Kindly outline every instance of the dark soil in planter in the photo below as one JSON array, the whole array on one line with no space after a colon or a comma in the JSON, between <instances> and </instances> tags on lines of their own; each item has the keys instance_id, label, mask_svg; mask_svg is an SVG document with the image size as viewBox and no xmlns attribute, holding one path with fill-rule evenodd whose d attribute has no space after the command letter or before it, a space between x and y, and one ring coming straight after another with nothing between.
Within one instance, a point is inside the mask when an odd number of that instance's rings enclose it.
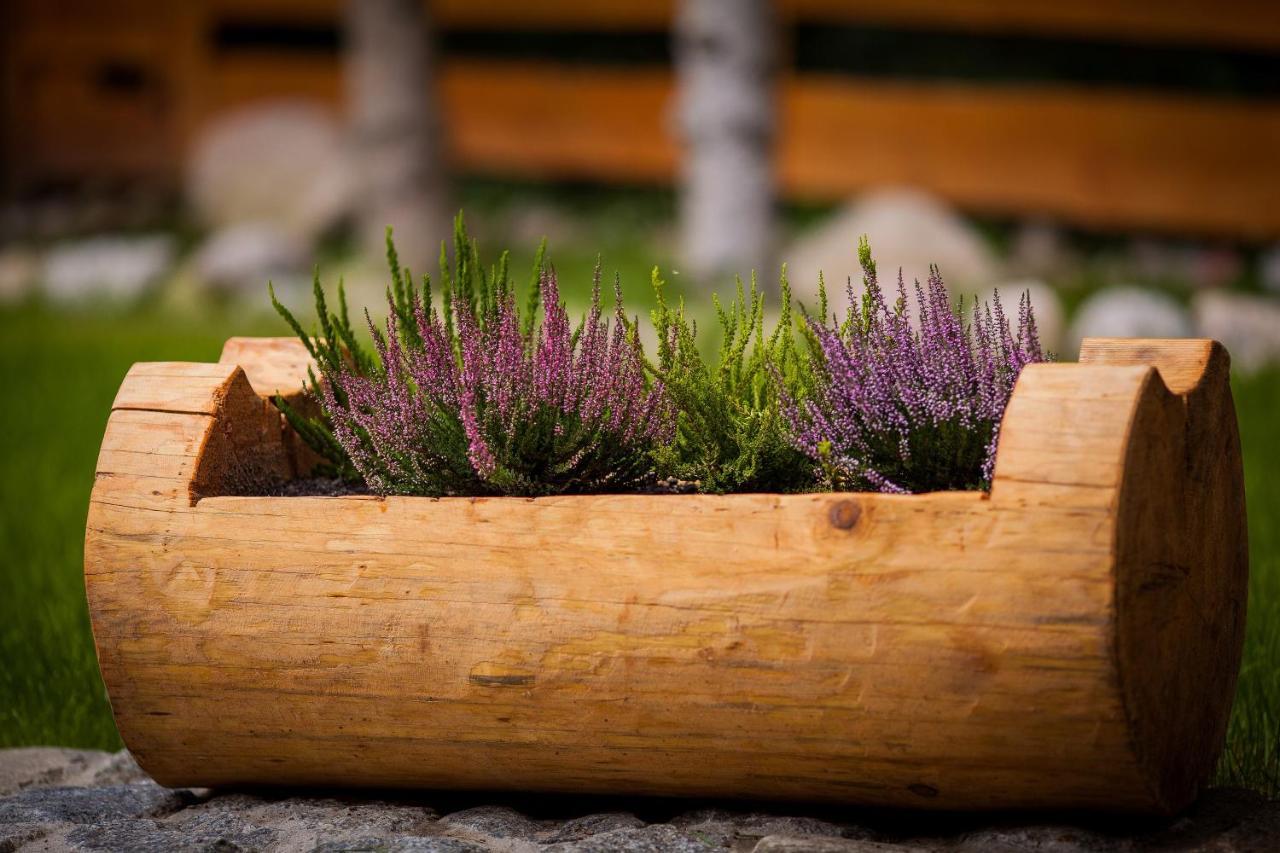
<instances>
[{"instance_id":1,"label":"dark soil in planter","mask_svg":"<svg viewBox=\"0 0 1280 853\"><path fill-rule=\"evenodd\" d=\"M339 478L321 477L311 477L282 482L278 482L266 487L245 489L244 494L273 497L307 497L314 496L335 497L373 494L363 483L346 481ZM645 494L697 494L699 485L697 481L684 481L673 478L656 482Z\"/></svg>"},{"instance_id":2,"label":"dark soil in planter","mask_svg":"<svg viewBox=\"0 0 1280 853\"><path fill-rule=\"evenodd\" d=\"M264 496L289 497L321 496L334 497L372 494L363 483L356 481L346 481L339 478L321 477L311 477L279 483L264 491Z\"/></svg>"}]
</instances>

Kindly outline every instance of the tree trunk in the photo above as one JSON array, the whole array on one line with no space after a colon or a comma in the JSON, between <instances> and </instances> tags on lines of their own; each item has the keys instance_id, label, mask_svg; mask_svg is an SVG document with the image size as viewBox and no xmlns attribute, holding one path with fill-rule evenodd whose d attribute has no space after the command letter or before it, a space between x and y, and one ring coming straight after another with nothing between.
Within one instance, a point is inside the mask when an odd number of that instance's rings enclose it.
<instances>
[{"instance_id":1,"label":"tree trunk","mask_svg":"<svg viewBox=\"0 0 1280 853\"><path fill-rule=\"evenodd\" d=\"M353 133L354 166L357 178L357 227L365 250L376 255L383 251L386 226L393 226L402 263L424 272L448 233L449 219L441 118L434 85L431 32L422 0L348 0L346 74L349 117Z\"/></svg>"},{"instance_id":2,"label":"tree trunk","mask_svg":"<svg viewBox=\"0 0 1280 853\"><path fill-rule=\"evenodd\" d=\"M774 83L775 67L775 22L769 0L683 0L677 13L675 55L679 96L678 121L684 144L680 198L684 263L695 277L704 279L728 273L748 274L753 268L769 281L774 244L774 199L773 154L775 131Z\"/></svg>"}]
</instances>

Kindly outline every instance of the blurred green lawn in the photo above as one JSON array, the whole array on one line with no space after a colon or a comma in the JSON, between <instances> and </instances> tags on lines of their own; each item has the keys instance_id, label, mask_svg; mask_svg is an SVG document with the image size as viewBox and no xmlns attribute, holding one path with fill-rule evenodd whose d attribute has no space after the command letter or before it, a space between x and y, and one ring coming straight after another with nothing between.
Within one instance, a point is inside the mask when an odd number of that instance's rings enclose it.
<instances>
[{"instance_id":1,"label":"blurred green lawn","mask_svg":"<svg viewBox=\"0 0 1280 853\"><path fill-rule=\"evenodd\" d=\"M224 315L185 319L145 312L57 314L37 306L0 309L0 378L7 402L0 409L0 590L0 747L37 744L114 749L120 746L98 674L84 600L82 570L84 524L96 457L109 407L122 377L132 362L152 360L216 360L224 339L231 334L281 334L283 327L265 319L234 322ZM1245 785L1280 796L1280 443L1280 371L1236 380L1236 392L1245 452L1252 576L1244 668L1219 782ZM625 273L634 309L643 304L643 286L630 285L644 270L631 263ZM590 259L572 259L573 278L580 281Z\"/></svg>"}]
</instances>

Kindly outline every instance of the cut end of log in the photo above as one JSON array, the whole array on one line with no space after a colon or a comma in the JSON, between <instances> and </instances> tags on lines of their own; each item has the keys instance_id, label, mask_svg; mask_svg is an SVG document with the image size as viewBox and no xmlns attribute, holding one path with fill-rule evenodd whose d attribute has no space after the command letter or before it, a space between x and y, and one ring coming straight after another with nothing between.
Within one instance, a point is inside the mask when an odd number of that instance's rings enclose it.
<instances>
[{"instance_id":1,"label":"cut end of log","mask_svg":"<svg viewBox=\"0 0 1280 853\"><path fill-rule=\"evenodd\" d=\"M1240 444L1229 382L1229 358L1223 346L1211 340L1150 340L1090 339L1085 342L1080 359L1089 364L1150 365L1130 421L1116 523L1116 657L1135 750L1149 779L1157 809L1174 813L1190 803L1211 774L1224 742L1242 652L1248 568L1247 534Z\"/></svg>"},{"instance_id":2,"label":"cut end of log","mask_svg":"<svg viewBox=\"0 0 1280 853\"><path fill-rule=\"evenodd\" d=\"M315 365L303 344L297 337L258 338L250 337L231 337L226 341L218 363L236 365L243 369L254 392L265 399L278 394L291 402L303 396L308 370Z\"/></svg>"},{"instance_id":3,"label":"cut end of log","mask_svg":"<svg viewBox=\"0 0 1280 853\"><path fill-rule=\"evenodd\" d=\"M1086 338L1082 343L1079 360L1081 364L1155 366L1168 390L1175 395L1188 395L1200 386L1216 385L1229 379L1230 360L1227 351L1219 342L1209 339L1142 339L1120 338Z\"/></svg>"}]
</instances>

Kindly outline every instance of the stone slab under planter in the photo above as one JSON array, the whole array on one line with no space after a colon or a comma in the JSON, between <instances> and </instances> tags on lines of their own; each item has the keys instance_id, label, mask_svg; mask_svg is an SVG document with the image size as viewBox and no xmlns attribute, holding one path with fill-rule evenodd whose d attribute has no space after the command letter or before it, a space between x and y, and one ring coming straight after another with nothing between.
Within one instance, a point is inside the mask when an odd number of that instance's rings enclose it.
<instances>
[{"instance_id":1,"label":"stone slab under planter","mask_svg":"<svg viewBox=\"0 0 1280 853\"><path fill-rule=\"evenodd\" d=\"M1109 817L977 814L920 816L914 813L736 803L507 794L500 797L432 792L408 794L281 790L246 792L166 789L147 779L125 753L49 749L0 750L0 851L135 850L195 853L214 851L409 853L483 851L570 853L712 853L900 853L1052 850L1056 853L1137 853L1141 851L1272 851L1280 844L1280 803L1240 789L1210 789L1179 818L1148 820ZM15 789L2 780L19 778L35 764L42 770Z\"/></svg>"}]
</instances>

